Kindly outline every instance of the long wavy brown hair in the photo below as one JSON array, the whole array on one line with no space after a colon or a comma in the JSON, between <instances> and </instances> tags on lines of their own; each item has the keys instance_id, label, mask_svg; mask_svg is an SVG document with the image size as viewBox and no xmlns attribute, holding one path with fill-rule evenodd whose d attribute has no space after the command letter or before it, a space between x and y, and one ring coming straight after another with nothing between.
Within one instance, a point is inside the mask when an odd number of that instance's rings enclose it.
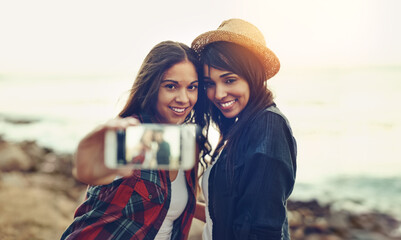
<instances>
[{"instance_id":1,"label":"long wavy brown hair","mask_svg":"<svg viewBox=\"0 0 401 240\"><path fill-rule=\"evenodd\" d=\"M144 60L139 70L129 94L128 100L119 115L122 118L135 115L140 116L145 123L156 123L156 106L158 98L158 92L164 73L170 68L176 64L186 60L190 61L195 67L198 74L198 78L201 79L202 73L202 68L195 52L185 44L172 41L163 41L152 48ZM185 119L184 123L196 123L200 129L205 129L206 119L204 114L205 110L205 100L204 91L198 91L198 100L190 114ZM200 156L209 155L211 148L206 136L208 132L199 131L197 135L197 142L199 146L199 150ZM200 80L198 89L203 89L203 85ZM205 165L202 161L203 166Z\"/></svg>"}]
</instances>

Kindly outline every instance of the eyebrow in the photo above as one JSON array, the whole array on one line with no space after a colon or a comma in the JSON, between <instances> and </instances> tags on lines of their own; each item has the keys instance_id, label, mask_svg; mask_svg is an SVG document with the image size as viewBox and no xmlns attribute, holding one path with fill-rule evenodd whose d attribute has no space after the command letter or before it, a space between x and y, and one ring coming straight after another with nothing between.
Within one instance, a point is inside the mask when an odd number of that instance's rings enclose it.
<instances>
[{"instance_id":1,"label":"eyebrow","mask_svg":"<svg viewBox=\"0 0 401 240\"><path fill-rule=\"evenodd\" d=\"M219 76L221 78L223 78L230 75L236 75L236 74L232 72L228 72L226 73L225 73ZM204 76L204 79L209 80L210 80L212 79L208 76Z\"/></svg>"},{"instance_id":2,"label":"eyebrow","mask_svg":"<svg viewBox=\"0 0 401 240\"><path fill-rule=\"evenodd\" d=\"M167 82L171 82L175 84L179 84L179 82L174 80L164 79L166 80L162 80L161 83ZM190 84L198 83L200 81L196 80L194 82L193 80Z\"/></svg>"},{"instance_id":3,"label":"eyebrow","mask_svg":"<svg viewBox=\"0 0 401 240\"><path fill-rule=\"evenodd\" d=\"M228 73L223 74L218 77L222 78L230 75L236 74L232 72L228 72Z\"/></svg>"}]
</instances>

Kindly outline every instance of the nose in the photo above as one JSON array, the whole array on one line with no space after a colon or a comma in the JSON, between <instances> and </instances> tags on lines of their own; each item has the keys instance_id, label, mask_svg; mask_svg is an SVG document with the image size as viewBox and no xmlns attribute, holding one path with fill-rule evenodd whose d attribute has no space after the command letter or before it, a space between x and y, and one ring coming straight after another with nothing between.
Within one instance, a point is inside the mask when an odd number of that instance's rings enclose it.
<instances>
[{"instance_id":1,"label":"nose","mask_svg":"<svg viewBox=\"0 0 401 240\"><path fill-rule=\"evenodd\" d=\"M215 99L220 100L227 96L227 93L225 88L224 87L217 84L216 83L215 94Z\"/></svg>"},{"instance_id":2,"label":"nose","mask_svg":"<svg viewBox=\"0 0 401 240\"><path fill-rule=\"evenodd\" d=\"M187 89L180 89L182 90L178 91L176 98L176 101L180 103L187 103L189 102L189 98L188 93L186 90Z\"/></svg>"}]
</instances>

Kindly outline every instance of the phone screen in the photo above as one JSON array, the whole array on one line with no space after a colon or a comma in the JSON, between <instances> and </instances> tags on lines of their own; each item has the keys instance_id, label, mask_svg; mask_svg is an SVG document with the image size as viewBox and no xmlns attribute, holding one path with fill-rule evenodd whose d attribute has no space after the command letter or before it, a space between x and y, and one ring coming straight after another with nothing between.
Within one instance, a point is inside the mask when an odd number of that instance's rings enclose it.
<instances>
[{"instance_id":1,"label":"phone screen","mask_svg":"<svg viewBox=\"0 0 401 240\"><path fill-rule=\"evenodd\" d=\"M117 167L126 165L130 165L134 168L149 169L187 169L193 167L195 160L195 126L187 125L173 125L151 124L143 124L138 126L130 127L124 130L119 130L112 134L113 141L106 141L106 147L115 154L107 153L110 159L106 159L107 166L112 167ZM116 146L112 146L114 142Z\"/></svg>"}]
</instances>

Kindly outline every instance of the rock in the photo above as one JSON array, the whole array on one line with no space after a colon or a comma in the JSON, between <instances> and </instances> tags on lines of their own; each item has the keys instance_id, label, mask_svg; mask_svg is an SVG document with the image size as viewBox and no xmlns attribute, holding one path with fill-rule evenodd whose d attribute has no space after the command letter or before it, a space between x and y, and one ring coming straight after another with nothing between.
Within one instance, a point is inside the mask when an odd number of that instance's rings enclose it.
<instances>
[{"instance_id":1,"label":"rock","mask_svg":"<svg viewBox=\"0 0 401 240\"><path fill-rule=\"evenodd\" d=\"M342 240L344 239L340 237L335 235L328 235L323 237L322 236L321 240Z\"/></svg>"},{"instance_id":2,"label":"rock","mask_svg":"<svg viewBox=\"0 0 401 240\"><path fill-rule=\"evenodd\" d=\"M7 186L2 185L0 193L0 227L1 239L13 239L17 240L34 239L59 239L66 227L71 223L74 211L77 205L76 201L69 198L64 195L54 191L42 188L40 186L28 187L19 187L7 185Z\"/></svg>"},{"instance_id":3,"label":"rock","mask_svg":"<svg viewBox=\"0 0 401 240\"><path fill-rule=\"evenodd\" d=\"M327 220L329 225L333 231L338 232L342 232L347 229L349 228L349 219L350 213L349 213L346 211L337 211L339 212L334 212L327 216Z\"/></svg>"},{"instance_id":4,"label":"rock","mask_svg":"<svg viewBox=\"0 0 401 240\"><path fill-rule=\"evenodd\" d=\"M0 118L4 121L11 124L31 124L39 121L39 119L29 119L26 117L21 118L13 117L8 116L0 115Z\"/></svg>"},{"instance_id":5,"label":"rock","mask_svg":"<svg viewBox=\"0 0 401 240\"><path fill-rule=\"evenodd\" d=\"M329 235L313 234L311 235L309 235L302 239L307 240L343 240L340 238L335 237L337 236Z\"/></svg>"},{"instance_id":6,"label":"rock","mask_svg":"<svg viewBox=\"0 0 401 240\"><path fill-rule=\"evenodd\" d=\"M367 231L365 230L351 230L350 233L350 239L355 240L392 240L395 238L391 238L381 233Z\"/></svg>"},{"instance_id":7,"label":"rock","mask_svg":"<svg viewBox=\"0 0 401 240\"><path fill-rule=\"evenodd\" d=\"M26 141L19 143L10 143L0 139L0 170L3 171L35 171L45 173L53 173L62 174L67 176L71 176L72 166L72 154L59 154L50 149L39 146L35 141Z\"/></svg>"},{"instance_id":8,"label":"rock","mask_svg":"<svg viewBox=\"0 0 401 240\"><path fill-rule=\"evenodd\" d=\"M321 206L318 202L317 200L311 200L309 201L288 201L287 206L288 210L295 210L303 209L304 214L310 215L311 212L315 216L322 216L320 217L327 216L330 212L330 205Z\"/></svg>"},{"instance_id":9,"label":"rock","mask_svg":"<svg viewBox=\"0 0 401 240\"><path fill-rule=\"evenodd\" d=\"M72 154L59 154L50 149L39 146L36 142L28 141L20 143L11 143L3 141L0 135L0 239L8 240L43 239L59 239L65 228L72 222L75 209L83 200L86 186L73 178L71 173L72 167ZM289 201L287 205L291 236L291 240L371 240L401 240L400 222L388 215L380 213L366 213L360 214L342 210L335 210L334 203L323 205L316 200L309 201ZM194 219L190 233L189 240L200 240L204 223Z\"/></svg>"},{"instance_id":10,"label":"rock","mask_svg":"<svg viewBox=\"0 0 401 240\"><path fill-rule=\"evenodd\" d=\"M35 170L37 170L37 167L44 161L43 156L49 151L47 151L43 148L37 145L38 144L34 141L25 141L19 144L20 146L26 154L30 156L35 165Z\"/></svg>"},{"instance_id":11,"label":"rock","mask_svg":"<svg viewBox=\"0 0 401 240\"><path fill-rule=\"evenodd\" d=\"M295 228L299 227L303 225L303 216L297 211L288 211L288 217L289 225Z\"/></svg>"},{"instance_id":12,"label":"rock","mask_svg":"<svg viewBox=\"0 0 401 240\"><path fill-rule=\"evenodd\" d=\"M29 186L28 182L25 177L25 174L21 172L4 172L1 176L0 181L0 185L2 188L9 187L13 187L26 188Z\"/></svg>"},{"instance_id":13,"label":"rock","mask_svg":"<svg viewBox=\"0 0 401 240\"><path fill-rule=\"evenodd\" d=\"M312 240L316 239L321 240L335 240L339 239L352 240L362 239L367 240L371 239L380 240L401 240L400 234L397 231L401 225L399 221L388 215L380 213L366 213L362 214L354 213L344 210L331 211L330 205L321 206L316 200L302 202L298 201L288 201L289 219L291 234L293 240Z\"/></svg>"},{"instance_id":14,"label":"rock","mask_svg":"<svg viewBox=\"0 0 401 240\"><path fill-rule=\"evenodd\" d=\"M35 164L27 153L25 153L21 147L15 144L2 141L0 141L0 170L3 171L28 171L34 168Z\"/></svg>"},{"instance_id":15,"label":"rock","mask_svg":"<svg viewBox=\"0 0 401 240\"><path fill-rule=\"evenodd\" d=\"M302 227L296 228L295 229L291 227L291 231L290 233L291 239L305 239L304 229Z\"/></svg>"}]
</instances>

